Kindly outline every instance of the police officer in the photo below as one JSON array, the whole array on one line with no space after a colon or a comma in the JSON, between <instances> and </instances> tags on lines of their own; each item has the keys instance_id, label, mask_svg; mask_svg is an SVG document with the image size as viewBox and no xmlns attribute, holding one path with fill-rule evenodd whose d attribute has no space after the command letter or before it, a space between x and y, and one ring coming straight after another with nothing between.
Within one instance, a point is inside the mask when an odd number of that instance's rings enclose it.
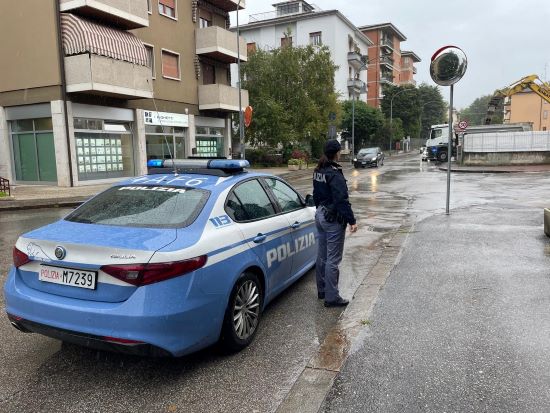
<instances>
[{"instance_id":1,"label":"police officer","mask_svg":"<svg viewBox=\"0 0 550 413\"><path fill-rule=\"evenodd\" d=\"M351 234L357 230L356 221L348 197L347 184L342 172L342 168L338 163L341 147L337 140L329 140L325 146L323 155L314 171L313 182L313 197L317 208L315 219L319 237L318 252L316 264L316 276L319 299L325 299L324 307L332 307L345 306L350 302L341 297L338 291L339 265L342 259L346 228L349 224Z\"/></svg>"}]
</instances>

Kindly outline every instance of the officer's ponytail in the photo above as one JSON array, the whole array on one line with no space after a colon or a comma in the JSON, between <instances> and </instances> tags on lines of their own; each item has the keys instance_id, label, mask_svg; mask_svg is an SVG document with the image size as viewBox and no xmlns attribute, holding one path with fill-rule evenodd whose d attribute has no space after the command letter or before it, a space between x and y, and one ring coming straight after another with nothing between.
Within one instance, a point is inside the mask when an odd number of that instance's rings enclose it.
<instances>
[{"instance_id":1,"label":"officer's ponytail","mask_svg":"<svg viewBox=\"0 0 550 413\"><path fill-rule=\"evenodd\" d=\"M324 154L321 156L315 169L315 171L317 171L326 167L330 165L332 161L336 158L336 153L327 153L329 154Z\"/></svg>"},{"instance_id":2,"label":"officer's ponytail","mask_svg":"<svg viewBox=\"0 0 550 413\"><path fill-rule=\"evenodd\" d=\"M341 146L339 142L335 139L331 139L326 142L324 149L324 154L320 158L316 168L314 169L317 171L330 165L334 161L337 156L337 153L341 150Z\"/></svg>"}]
</instances>

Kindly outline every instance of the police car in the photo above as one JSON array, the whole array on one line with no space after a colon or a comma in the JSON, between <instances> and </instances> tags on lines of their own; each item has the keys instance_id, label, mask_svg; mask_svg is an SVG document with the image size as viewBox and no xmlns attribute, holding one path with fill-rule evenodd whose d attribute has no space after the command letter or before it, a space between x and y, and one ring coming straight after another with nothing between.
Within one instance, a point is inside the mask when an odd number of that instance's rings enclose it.
<instances>
[{"instance_id":1,"label":"police car","mask_svg":"<svg viewBox=\"0 0 550 413\"><path fill-rule=\"evenodd\" d=\"M263 309L272 299L313 267L316 259L316 234L311 196L304 198L283 180L273 175L247 172L247 160L212 160L150 161L150 174L121 182L86 202L63 219L25 234L18 239L13 251L13 262L4 288L7 313L13 326L24 332L33 332L94 348L128 352L136 354L181 356L208 346L220 340L229 350L238 351L249 344L257 331Z\"/></svg>"}]
</instances>

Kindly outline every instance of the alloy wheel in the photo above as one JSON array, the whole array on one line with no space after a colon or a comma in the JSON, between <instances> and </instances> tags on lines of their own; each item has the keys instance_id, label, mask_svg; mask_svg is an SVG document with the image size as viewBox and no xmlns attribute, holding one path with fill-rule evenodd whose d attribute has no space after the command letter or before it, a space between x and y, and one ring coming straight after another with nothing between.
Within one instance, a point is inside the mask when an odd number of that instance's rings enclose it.
<instances>
[{"instance_id":1,"label":"alloy wheel","mask_svg":"<svg viewBox=\"0 0 550 413\"><path fill-rule=\"evenodd\" d=\"M238 338L242 340L245 340L253 334L258 324L260 309L260 292L258 287L255 282L251 280L247 280L240 287L238 292L235 297L233 312L233 324L234 330Z\"/></svg>"}]
</instances>

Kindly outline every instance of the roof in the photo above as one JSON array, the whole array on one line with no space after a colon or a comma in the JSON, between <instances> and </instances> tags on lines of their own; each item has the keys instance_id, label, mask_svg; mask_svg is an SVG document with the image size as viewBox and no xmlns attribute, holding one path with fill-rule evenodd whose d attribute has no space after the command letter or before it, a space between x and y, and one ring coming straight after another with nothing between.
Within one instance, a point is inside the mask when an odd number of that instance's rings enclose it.
<instances>
[{"instance_id":1,"label":"roof","mask_svg":"<svg viewBox=\"0 0 550 413\"><path fill-rule=\"evenodd\" d=\"M401 41L406 41L407 39L405 35L399 30L392 23L388 22L389 23L382 23L380 24L361 26L357 28L362 31L367 31L381 29L386 29L392 31L400 40Z\"/></svg>"},{"instance_id":2,"label":"roof","mask_svg":"<svg viewBox=\"0 0 550 413\"><path fill-rule=\"evenodd\" d=\"M401 55L402 57L405 56L410 57L412 58L414 62L421 62L421 60L419 56L415 53L412 51L401 51Z\"/></svg>"},{"instance_id":3,"label":"roof","mask_svg":"<svg viewBox=\"0 0 550 413\"><path fill-rule=\"evenodd\" d=\"M289 3L294 3L299 2L304 3L311 7L313 7L311 4L306 1L302 0L288 0L284 1L278 2L274 4L272 4L273 7L277 7L277 6Z\"/></svg>"},{"instance_id":4,"label":"roof","mask_svg":"<svg viewBox=\"0 0 550 413\"><path fill-rule=\"evenodd\" d=\"M252 23L245 24L239 26L239 31L241 32L258 28L273 26L277 24L280 24L292 22L300 20L312 19L331 15L335 15L338 17L349 27L369 46L371 46L375 44L355 26L350 20L337 10L328 10L326 11L318 11L295 14L268 19ZM229 29L231 31L236 31L236 27L234 26Z\"/></svg>"}]
</instances>

